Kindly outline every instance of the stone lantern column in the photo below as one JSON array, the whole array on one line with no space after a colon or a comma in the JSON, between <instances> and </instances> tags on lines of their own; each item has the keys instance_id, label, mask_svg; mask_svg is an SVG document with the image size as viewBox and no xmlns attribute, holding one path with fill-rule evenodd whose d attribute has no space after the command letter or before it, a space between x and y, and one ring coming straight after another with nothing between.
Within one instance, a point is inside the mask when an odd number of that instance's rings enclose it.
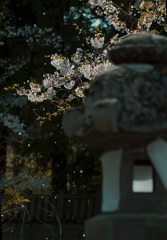
<instances>
[{"instance_id":1,"label":"stone lantern column","mask_svg":"<svg viewBox=\"0 0 167 240\"><path fill-rule=\"evenodd\" d=\"M131 35L116 44L109 53L109 59L116 65L107 70L102 72L95 77L86 95L86 99L83 107L79 108L75 108L66 112L63 118L65 133L70 139L87 144L98 144L105 150L100 159L102 164L103 175L102 192L102 214L86 221L85 228L86 240L155 240L159 239L163 240L167 239L167 145L167 93L166 89L167 85L167 38L163 36L154 34L145 31L138 34ZM133 193L131 184L132 178L132 172L134 156L141 160L146 158L154 168L155 176L155 184L153 193ZM146 174L141 172L142 178Z\"/></svg>"}]
</instances>

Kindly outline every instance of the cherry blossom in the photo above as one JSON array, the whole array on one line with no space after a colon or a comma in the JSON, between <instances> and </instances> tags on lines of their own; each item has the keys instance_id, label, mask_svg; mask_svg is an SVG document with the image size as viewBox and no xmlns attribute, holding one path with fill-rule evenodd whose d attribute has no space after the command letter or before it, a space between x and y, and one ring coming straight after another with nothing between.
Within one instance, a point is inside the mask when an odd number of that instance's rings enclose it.
<instances>
[{"instance_id":1,"label":"cherry blossom","mask_svg":"<svg viewBox=\"0 0 167 240\"><path fill-rule=\"evenodd\" d=\"M44 94L38 95L36 93L32 93L28 95L28 100L30 100L32 102L42 102L46 99L45 98Z\"/></svg>"},{"instance_id":2,"label":"cherry blossom","mask_svg":"<svg viewBox=\"0 0 167 240\"><path fill-rule=\"evenodd\" d=\"M52 86L51 88L50 86L50 89L49 87L45 93L45 99L52 100L54 95L55 95L55 91Z\"/></svg>"},{"instance_id":3,"label":"cherry blossom","mask_svg":"<svg viewBox=\"0 0 167 240\"><path fill-rule=\"evenodd\" d=\"M65 88L71 90L75 84L75 81L72 80L72 81L64 85Z\"/></svg>"},{"instance_id":4,"label":"cherry blossom","mask_svg":"<svg viewBox=\"0 0 167 240\"><path fill-rule=\"evenodd\" d=\"M86 64L88 65L82 65L79 69L81 74L82 73L86 79L92 80L94 77L94 70L90 64Z\"/></svg>"},{"instance_id":5,"label":"cherry blossom","mask_svg":"<svg viewBox=\"0 0 167 240\"><path fill-rule=\"evenodd\" d=\"M32 90L27 89L29 90L26 89L26 91L23 87L19 90L17 90L17 94L21 96L26 95L26 96L29 95L30 92L31 94Z\"/></svg>"},{"instance_id":6,"label":"cherry blossom","mask_svg":"<svg viewBox=\"0 0 167 240\"><path fill-rule=\"evenodd\" d=\"M84 87L83 86L81 87L77 87L75 90L77 96L81 98L85 97L84 96L83 91Z\"/></svg>"},{"instance_id":7,"label":"cherry blossom","mask_svg":"<svg viewBox=\"0 0 167 240\"><path fill-rule=\"evenodd\" d=\"M91 6L93 8L97 6L103 6L104 3L105 5L106 1L107 0L89 0L88 2Z\"/></svg>"},{"instance_id":8,"label":"cherry blossom","mask_svg":"<svg viewBox=\"0 0 167 240\"><path fill-rule=\"evenodd\" d=\"M68 102L70 102L75 98L77 98L72 94L70 94L67 99L64 99Z\"/></svg>"},{"instance_id":9,"label":"cherry blossom","mask_svg":"<svg viewBox=\"0 0 167 240\"><path fill-rule=\"evenodd\" d=\"M106 62L100 63L96 64L98 63L93 64L95 63L84 65L83 65L79 68L80 72L81 73L83 74L85 78L89 80L93 80L97 74L104 70L111 68L114 64L110 63L108 59Z\"/></svg>"},{"instance_id":10,"label":"cherry blossom","mask_svg":"<svg viewBox=\"0 0 167 240\"><path fill-rule=\"evenodd\" d=\"M96 9L96 13L100 16L104 14L109 23L113 25L114 26L116 30L127 33L131 33L140 31L144 29L145 28L149 29L154 21L156 20L158 24L162 25L164 26L164 30L167 31L167 24L164 24L165 22L162 15L166 16L166 8L165 1L146 2L144 1L140 2L136 1L133 6L130 3L131 9L129 12L129 15L132 15L134 12L134 16L136 16L136 12L141 13L141 17L139 19L138 25L138 29L134 30L131 30L126 27L126 23L118 20L118 15L121 9L119 6L111 1L89 0L88 2L92 8L99 7Z\"/></svg>"},{"instance_id":11,"label":"cherry blossom","mask_svg":"<svg viewBox=\"0 0 167 240\"><path fill-rule=\"evenodd\" d=\"M93 80L97 74L104 70L111 68L114 64L108 60L107 54L109 49L118 42L125 37L131 34L137 34L145 28L149 32L153 22L155 21L162 26L163 26L165 31L167 31L167 25L164 20L163 16L165 16L165 2L161 1L162 2L135 2L134 5L129 5L128 13L130 17L131 15L136 16L136 13L140 14L140 18L138 18L138 24L136 29L128 29L126 23L127 22L120 21L118 16L121 10L122 11L121 7L111 1L99 0L89 0L88 3L93 8L97 7L96 12L100 16L104 14L109 24L113 24L114 28L122 33L124 33L124 37L119 37L119 34L117 34L110 39L110 42L105 44L105 39L102 33L99 29L99 26L94 33L94 37L87 36L85 40L87 44L91 45L98 52L97 56L94 50L93 53L87 53L81 48L77 48L75 53L73 53L70 59L56 53L50 57L51 61L51 65L55 67L56 71L52 74L47 74L44 76L43 85L35 85L31 84L31 90L28 91L22 88L20 91L16 91L21 95L28 95L29 100L38 102L46 100L52 100L56 95L59 90L63 89L67 89L66 100L67 102L71 102L75 98L82 98L84 102L84 91L88 86L89 82ZM44 90L44 89L48 89L41 96L36 93ZM74 24L81 34L82 28L81 31L77 25L78 24ZM85 79L88 80L88 84L84 84ZM61 111L66 108L61 107ZM157 31L152 30L153 34ZM57 91L53 90L57 88ZM60 108L59 103L58 106Z\"/></svg>"},{"instance_id":12,"label":"cherry blossom","mask_svg":"<svg viewBox=\"0 0 167 240\"><path fill-rule=\"evenodd\" d=\"M77 48L76 54L75 52L71 57L71 60L75 63L79 65L83 64L83 60L82 62L83 56L83 50L81 48Z\"/></svg>"},{"instance_id":13,"label":"cherry blossom","mask_svg":"<svg viewBox=\"0 0 167 240\"><path fill-rule=\"evenodd\" d=\"M62 67L60 70L60 74L62 75L66 75L67 74L69 69L67 68Z\"/></svg>"},{"instance_id":14,"label":"cherry blossom","mask_svg":"<svg viewBox=\"0 0 167 240\"><path fill-rule=\"evenodd\" d=\"M43 84L44 88L47 88L52 87L53 83L51 80L52 79L47 78L43 80Z\"/></svg>"},{"instance_id":15,"label":"cherry blossom","mask_svg":"<svg viewBox=\"0 0 167 240\"><path fill-rule=\"evenodd\" d=\"M63 77L61 80L61 78L58 80L53 81L53 86L57 88L61 88L62 85L63 87L66 82Z\"/></svg>"},{"instance_id":16,"label":"cherry blossom","mask_svg":"<svg viewBox=\"0 0 167 240\"><path fill-rule=\"evenodd\" d=\"M56 54L52 56L51 59L52 59L51 64L52 65L58 70L60 70L62 67L66 69L70 68L70 65L69 60L64 57L63 57L60 55Z\"/></svg>"},{"instance_id":17,"label":"cherry blossom","mask_svg":"<svg viewBox=\"0 0 167 240\"><path fill-rule=\"evenodd\" d=\"M104 37L99 36L102 34L99 33L95 35L97 36L95 38L91 38L90 41L91 45L95 48L102 48L104 44ZM88 40L87 41L88 43Z\"/></svg>"},{"instance_id":18,"label":"cherry blossom","mask_svg":"<svg viewBox=\"0 0 167 240\"><path fill-rule=\"evenodd\" d=\"M35 84L32 82L29 83L31 89L33 93L41 92L41 85L37 84Z\"/></svg>"}]
</instances>

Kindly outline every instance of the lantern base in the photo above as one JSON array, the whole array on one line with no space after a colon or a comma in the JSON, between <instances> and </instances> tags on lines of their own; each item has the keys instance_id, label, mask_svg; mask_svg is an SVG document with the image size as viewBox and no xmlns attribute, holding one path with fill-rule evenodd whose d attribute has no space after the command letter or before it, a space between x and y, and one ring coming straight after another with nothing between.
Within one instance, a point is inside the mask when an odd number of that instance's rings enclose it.
<instances>
[{"instance_id":1,"label":"lantern base","mask_svg":"<svg viewBox=\"0 0 167 240\"><path fill-rule=\"evenodd\" d=\"M158 240L156 239L167 240L167 214L163 213L139 213L104 213L96 216L90 219L85 221L85 232L86 240L142 240Z\"/></svg>"}]
</instances>

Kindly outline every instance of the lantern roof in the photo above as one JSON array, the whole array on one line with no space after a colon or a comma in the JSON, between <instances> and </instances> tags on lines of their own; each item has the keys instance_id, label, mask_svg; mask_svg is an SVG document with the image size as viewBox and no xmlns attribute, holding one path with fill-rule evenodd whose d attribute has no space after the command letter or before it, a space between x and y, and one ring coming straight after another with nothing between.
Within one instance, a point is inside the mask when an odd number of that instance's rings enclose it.
<instances>
[{"instance_id":1,"label":"lantern roof","mask_svg":"<svg viewBox=\"0 0 167 240\"><path fill-rule=\"evenodd\" d=\"M114 66L107 70L103 71L95 77L86 95L84 106L80 108L75 108L66 112L63 118L64 126L64 130L67 136L73 140L84 143L89 144L111 145L112 141L115 145L115 150L119 147L129 146L129 142L137 148L147 144L156 137L167 137L167 93L166 89L167 85L167 69L164 63L163 57L160 59L162 52L166 57L167 51L165 52L166 47L161 44L165 43L167 47L167 38L150 33L145 32L140 34L135 34L126 38L116 45L110 52L110 60L113 59L119 64ZM155 56L152 63L150 58L147 54L152 50ZM162 60L161 64L155 64L155 59L159 59L159 63ZM123 61L127 57L127 62ZM147 61L144 60L147 56ZM156 42L158 47L157 51ZM141 62L136 62L137 60Z\"/></svg>"},{"instance_id":2,"label":"lantern roof","mask_svg":"<svg viewBox=\"0 0 167 240\"><path fill-rule=\"evenodd\" d=\"M161 35L157 34L153 34L149 32L145 31L140 32L142 33L136 34L132 34L124 38L113 47L109 52L109 57L110 61L114 62L114 64L127 63L167 63L167 38Z\"/></svg>"}]
</instances>

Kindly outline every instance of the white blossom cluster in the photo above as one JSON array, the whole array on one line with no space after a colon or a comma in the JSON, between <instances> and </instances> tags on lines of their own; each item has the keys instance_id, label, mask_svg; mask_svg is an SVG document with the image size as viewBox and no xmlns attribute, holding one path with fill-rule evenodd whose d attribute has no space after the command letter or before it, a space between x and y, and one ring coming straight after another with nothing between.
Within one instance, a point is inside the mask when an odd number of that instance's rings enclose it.
<instances>
[{"instance_id":1,"label":"white blossom cluster","mask_svg":"<svg viewBox=\"0 0 167 240\"><path fill-rule=\"evenodd\" d=\"M76 54L75 52L71 57L71 60L75 63L79 65L83 64L83 60L82 62L83 58L83 50L81 48L77 48Z\"/></svg>"},{"instance_id":2,"label":"white blossom cluster","mask_svg":"<svg viewBox=\"0 0 167 240\"><path fill-rule=\"evenodd\" d=\"M111 68L114 64L112 64L108 59L106 62L97 64L97 63L88 64L86 65L82 65L80 68L80 73L82 73L86 79L91 80L93 80L97 74L104 70Z\"/></svg>"},{"instance_id":3,"label":"white blossom cluster","mask_svg":"<svg viewBox=\"0 0 167 240\"><path fill-rule=\"evenodd\" d=\"M42 85L30 82L30 89L26 90L24 87L20 90L17 90L17 92L20 96L24 95L28 96L28 100L32 102L42 102L45 100L52 100L54 96L56 96L58 90L54 90L54 88L60 89L62 86L68 90L72 90L74 87L75 95L69 92L69 94L65 101L71 102L76 96L80 98L84 98L84 94L85 84L80 87L75 86L76 82L75 82L74 78L81 81L83 76L90 81L93 80L98 73L109 68L113 66L113 64L107 60L107 53L103 50L103 54L97 57L92 53L86 53L84 57L83 52L79 47L77 50L71 57L71 61L65 57L57 54L50 56L51 61L51 65L52 65L58 70L53 73L55 74L47 74L43 75L45 78ZM45 89L48 89L44 92L41 92ZM100 39L101 42L101 36ZM42 94L36 94L41 93ZM82 63L81 61L82 58Z\"/></svg>"},{"instance_id":4,"label":"white blossom cluster","mask_svg":"<svg viewBox=\"0 0 167 240\"><path fill-rule=\"evenodd\" d=\"M87 44L91 44L94 48L102 48L104 44L104 40L105 40L103 36L100 36L103 34L99 33L96 33L96 34L95 38L86 38L86 40Z\"/></svg>"},{"instance_id":5,"label":"white blossom cluster","mask_svg":"<svg viewBox=\"0 0 167 240\"><path fill-rule=\"evenodd\" d=\"M141 31L146 27L148 32L153 22L156 21L159 25L164 26L164 30L167 31L167 24L165 24L166 8L165 1L161 1L157 0L155 1L147 1L149 2L143 1L136 1L133 6L132 4L131 6L131 10L130 12L129 10L129 15L134 15L135 18L136 14L135 11L131 11L136 9L137 9L137 13L141 14L140 18L138 22L138 28L135 32ZM91 5L91 9L97 7L96 12L100 17L104 14L109 23L112 24L117 31L121 31L123 33L132 33L135 31L128 29L125 22L123 22L119 21L118 15L121 9L118 5L117 6L112 1L100 0L90 0L87 2ZM142 11L145 7L146 11Z\"/></svg>"},{"instance_id":6,"label":"white blossom cluster","mask_svg":"<svg viewBox=\"0 0 167 240\"><path fill-rule=\"evenodd\" d=\"M92 37L91 42L91 43L94 48L102 48L104 44L104 37L96 37L93 39Z\"/></svg>"},{"instance_id":7,"label":"white blossom cluster","mask_svg":"<svg viewBox=\"0 0 167 240\"><path fill-rule=\"evenodd\" d=\"M106 0L89 0L88 2L91 6L93 8L97 6L103 6L106 2Z\"/></svg>"}]
</instances>

